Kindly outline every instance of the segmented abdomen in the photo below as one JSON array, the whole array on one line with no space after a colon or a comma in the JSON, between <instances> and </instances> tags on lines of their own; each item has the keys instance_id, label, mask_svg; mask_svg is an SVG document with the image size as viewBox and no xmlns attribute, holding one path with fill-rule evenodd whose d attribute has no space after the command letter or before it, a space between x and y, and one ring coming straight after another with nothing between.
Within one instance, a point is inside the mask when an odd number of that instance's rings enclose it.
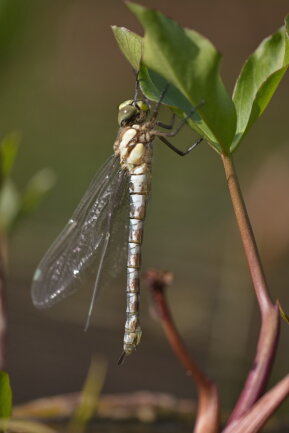
<instances>
[{"instance_id":1,"label":"segmented abdomen","mask_svg":"<svg viewBox=\"0 0 289 433\"><path fill-rule=\"evenodd\" d=\"M130 174L129 192L130 198L129 228L128 249L127 272L127 300L126 319L124 341L124 353L129 354L135 350L140 341L142 333L139 318L139 303L140 281L141 253L141 246L143 235L143 228L148 195L150 191L151 175L151 171L150 164L143 164L143 170L138 170L138 174Z\"/></svg>"}]
</instances>

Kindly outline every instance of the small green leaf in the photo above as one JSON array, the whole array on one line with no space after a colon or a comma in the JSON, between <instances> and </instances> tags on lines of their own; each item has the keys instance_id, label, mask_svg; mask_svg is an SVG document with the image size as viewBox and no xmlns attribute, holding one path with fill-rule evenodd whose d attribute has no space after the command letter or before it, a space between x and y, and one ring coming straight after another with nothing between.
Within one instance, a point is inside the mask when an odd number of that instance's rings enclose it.
<instances>
[{"instance_id":1,"label":"small green leaf","mask_svg":"<svg viewBox=\"0 0 289 433\"><path fill-rule=\"evenodd\" d=\"M0 232L7 232L13 223L19 210L20 198L17 190L15 185L10 178L5 180L0 191Z\"/></svg>"},{"instance_id":2,"label":"small green leaf","mask_svg":"<svg viewBox=\"0 0 289 433\"><path fill-rule=\"evenodd\" d=\"M287 36L289 36L289 13L285 18L285 24Z\"/></svg>"},{"instance_id":3,"label":"small green leaf","mask_svg":"<svg viewBox=\"0 0 289 433\"><path fill-rule=\"evenodd\" d=\"M281 317L288 325L289 323L289 317L287 313L285 312L281 305L279 300L278 299L277 303Z\"/></svg>"},{"instance_id":4,"label":"small green leaf","mask_svg":"<svg viewBox=\"0 0 289 433\"><path fill-rule=\"evenodd\" d=\"M13 181L9 178L6 179L0 191L0 231L6 232L11 232L22 219L33 212L38 206L46 194L55 184L55 176L52 170L46 168L41 170L32 177L28 183L24 192L21 197Z\"/></svg>"},{"instance_id":5,"label":"small green leaf","mask_svg":"<svg viewBox=\"0 0 289 433\"><path fill-rule=\"evenodd\" d=\"M192 107L197 105L202 101L206 102L198 111L203 119L198 121L196 130L202 131L216 149L220 151L220 145L223 150L228 149L234 137L236 125L236 115L234 105L224 86L219 74L219 67L220 55L209 41L195 31L183 28L157 11L144 8L143 6L128 2L128 7L137 17L145 29L145 35L143 41L143 62L146 67L155 71L171 84L175 86ZM179 97L171 101L172 105L179 107ZM142 90L145 85L141 81ZM150 82L146 82L147 87Z\"/></svg>"},{"instance_id":6,"label":"small green leaf","mask_svg":"<svg viewBox=\"0 0 289 433\"><path fill-rule=\"evenodd\" d=\"M142 53L142 39L140 36L124 27L112 26L112 29L117 42L121 50L127 59L133 67L135 71L139 70Z\"/></svg>"},{"instance_id":7,"label":"small green leaf","mask_svg":"<svg viewBox=\"0 0 289 433\"><path fill-rule=\"evenodd\" d=\"M12 410L12 391L10 385L9 375L5 372L4 371L0 371L0 418L8 418L11 416Z\"/></svg>"},{"instance_id":8,"label":"small green leaf","mask_svg":"<svg viewBox=\"0 0 289 433\"><path fill-rule=\"evenodd\" d=\"M3 183L3 179L9 175L13 167L16 155L19 147L19 143L20 139L19 134L13 133L8 135L3 138L0 144L0 178Z\"/></svg>"},{"instance_id":9,"label":"small green leaf","mask_svg":"<svg viewBox=\"0 0 289 433\"><path fill-rule=\"evenodd\" d=\"M266 108L277 88L289 65L289 44L288 35L283 27L275 33L262 42L254 53L249 57L244 66L236 83L233 96L237 112L237 130L233 145L231 147L231 151L234 151L247 132Z\"/></svg>"},{"instance_id":10,"label":"small green leaf","mask_svg":"<svg viewBox=\"0 0 289 433\"><path fill-rule=\"evenodd\" d=\"M33 212L38 206L46 194L55 184L55 174L49 169L42 169L32 177L28 183L24 192L21 197L13 181L9 178L6 179L0 191L0 230L6 232L11 232L22 219Z\"/></svg>"},{"instance_id":11,"label":"small green leaf","mask_svg":"<svg viewBox=\"0 0 289 433\"><path fill-rule=\"evenodd\" d=\"M53 171L47 168L45 168L36 173L30 180L27 185L25 190L21 197L17 217L16 215L17 220L21 219L26 216L33 212L38 206L44 197L47 192L51 190L55 183L55 175Z\"/></svg>"}]
</instances>

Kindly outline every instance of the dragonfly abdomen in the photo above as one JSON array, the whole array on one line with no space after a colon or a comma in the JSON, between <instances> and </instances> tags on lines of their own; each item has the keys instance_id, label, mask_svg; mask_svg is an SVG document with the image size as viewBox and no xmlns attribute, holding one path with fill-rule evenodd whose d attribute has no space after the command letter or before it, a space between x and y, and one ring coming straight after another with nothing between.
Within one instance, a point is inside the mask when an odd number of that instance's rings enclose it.
<instances>
[{"instance_id":1,"label":"dragonfly abdomen","mask_svg":"<svg viewBox=\"0 0 289 433\"><path fill-rule=\"evenodd\" d=\"M139 304L140 282L141 252L141 246L143 235L143 229L147 199L150 189L150 180L151 176L150 169L150 165L146 165L144 173L130 175L129 189L130 201L129 226L128 249L127 272L127 306L126 313L127 315L125 327L124 344L124 352L128 354L132 353L139 344L142 334L139 317Z\"/></svg>"}]
</instances>

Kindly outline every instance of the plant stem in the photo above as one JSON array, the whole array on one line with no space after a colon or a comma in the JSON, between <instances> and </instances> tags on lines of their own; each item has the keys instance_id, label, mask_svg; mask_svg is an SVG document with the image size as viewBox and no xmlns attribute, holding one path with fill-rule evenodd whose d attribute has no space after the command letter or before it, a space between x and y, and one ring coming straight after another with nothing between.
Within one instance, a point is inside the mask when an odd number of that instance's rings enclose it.
<instances>
[{"instance_id":1,"label":"plant stem","mask_svg":"<svg viewBox=\"0 0 289 433\"><path fill-rule=\"evenodd\" d=\"M233 162L229 156L223 154L222 156L226 177L231 198L236 218L237 223L241 236L242 241L251 275L251 276L261 313L264 314L266 310L271 308L272 304L269 294L265 278L256 243L245 205L234 167Z\"/></svg>"},{"instance_id":2,"label":"plant stem","mask_svg":"<svg viewBox=\"0 0 289 433\"><path fill-rule=\"evenodd\" d=\"M219 424L219 399L217 387L201 370L195 362L190 356L181 338L175 325L169 308L166 299L165 290L173 275L169 273L161 273L154 270L151 270L146 273L145 277L149 284L153 300L157 308L158 316L160 320L166 336L170 344L173 351L184 367L186 371L187 375L191 376L196 385L199 399L194 429L194 433L217 433Z\"/></svg>"},{"instance_id":3,"label":"plant stem","mask_svg":"<svg viewBox=\"0 0 289 433\"><path fill-rule=\"evenodd\" d=\"M232 159L228 155L222 154L222 158L229 191L237 223L240 233L251 276L261 315L261 325L255 358L251 369L248 375L244 386L237 403L231 415L229 422L231 422L244 414L255 402L263 391L268 379L271 369L276 350L279 334L279 328L280 324L278 307L272 303L270 297L253 232L237 178Z\"/></svg>"},{"instance_id":4,"label":"plant stem","mask_svg":"<svg viewBox=\"0 0 289 433\"><path fill-rule=\"evenodd\" d=\"M229 425L222 433L256 433L260 431L260 430L280 405L289 394L289 375L287 375L276 385L262 396L246 414L242 417Z\"/></svg>"},{"instance_id":5,"label":"plant stem","mask_svg":"<svg viewBox=\"0 0 289 433\"><path fill-rule=\"evenodd\" d=\"M6 354L6 330L7 326L6 313L6 270L7 266L6 265L7 261L6 246L6 237L2 234L0 234L0 370L4 370Z\"/></svg>"}]
</instances>

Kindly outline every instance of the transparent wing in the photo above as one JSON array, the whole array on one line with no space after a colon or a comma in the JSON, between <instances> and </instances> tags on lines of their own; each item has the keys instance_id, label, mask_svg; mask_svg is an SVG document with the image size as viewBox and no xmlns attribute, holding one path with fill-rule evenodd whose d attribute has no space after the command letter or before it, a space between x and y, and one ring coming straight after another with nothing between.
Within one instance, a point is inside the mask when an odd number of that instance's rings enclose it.
<instances>
[{"instance_id":1,"label":"transparent wing","mask_svg":"<svg viewBox=\"0 0 289 433\"><path fill-rule=\"evenodd\" d=\"M92 181L88 189L65 228L52 245L40 263L34 275L32 286L32 300L37 307L42 308L50 306L74 292L79 281L94 262L96 268L96 280L90 307L92 309L97 289L102 266L106 254L114 224L115 215L122 202L127 190L127 175L125 171L121 170L118 157L112 155ZM99 263L95 263L96 256Z\"/></svg>"}]
</instances>

